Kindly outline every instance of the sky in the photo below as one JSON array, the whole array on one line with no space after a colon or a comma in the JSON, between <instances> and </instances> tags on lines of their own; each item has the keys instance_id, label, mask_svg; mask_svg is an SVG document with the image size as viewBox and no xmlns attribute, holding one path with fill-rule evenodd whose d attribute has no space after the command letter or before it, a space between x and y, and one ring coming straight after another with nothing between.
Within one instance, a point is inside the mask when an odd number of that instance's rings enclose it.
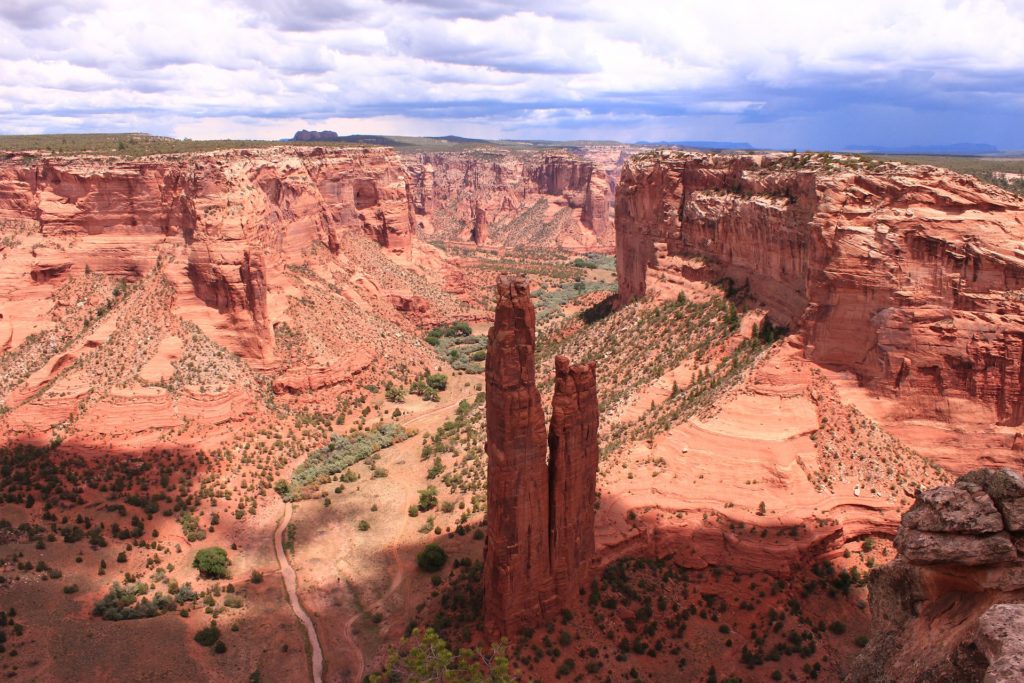
<instances>
[{"instance_id":1,"label":"sky","mask_svg":"<svg viewBox=\"0 0 1024 683\"><path fill-rule=\"evenodd\" d=\"M191 138L286 138L301 128L356 133L532 139L697 140L739 141L766 148L805 149L981 143L1012 150L1024 150L1024 0L561 0L243 0L0 0L0 134L137 131Z\"/></svg>"}]
</instances>

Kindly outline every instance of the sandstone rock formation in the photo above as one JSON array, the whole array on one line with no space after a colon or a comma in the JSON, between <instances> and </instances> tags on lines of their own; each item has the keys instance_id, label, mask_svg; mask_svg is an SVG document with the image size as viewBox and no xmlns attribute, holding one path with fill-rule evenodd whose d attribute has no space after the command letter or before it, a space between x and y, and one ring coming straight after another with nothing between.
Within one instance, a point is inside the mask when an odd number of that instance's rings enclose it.
<instances>
[{"instance_id":1,"label":"sandstone rock formation","mask_svg":"<svg viewBox=\"0 0 1024 683\"><path fill-rule=\"evenodd\" d=\"M535 314L526 280L501 277L498 282L495 321L490 331L486 364L486 392L488 476L488 509L487 542L484 567L485 619L490 629L508 633L534 619L536 615L550 614L555 600L554 586L550 570L548 511L549 484L547 474L544 415L535 381L534 346Z\"/></svg>"},{"instance_id":2,"label":"sandstone rock formation","mask_svg":"<svg viewBox=\"0 0 1024 683\"><path fill-rule=\"evenodd\" d=\"M593 521L596 486L598 418L594 365L571 366L567 358L559 357L550 436L545 439L544 416L535 379L535 313L526 279L501 275L498 280L495 322L490 331L486 364L488 484L487 541L483 575L485 624L490 632L507 634L555 617L555 609L573 600L586 579L594 549ZM547 463L547 446L551 446L551 464Z\"/></svg>"},{"instance_id":3,"label":"sandstone rock formation","mask_svg":"<svg viewBox=\"0 0 1024 683\"><path fill-rule=\"evenodd\" d=\"M0 427L5 436L48 441L59 433L68 447L124 438L136 446L163 445L168 439L201 440L203 426L223 422L219 406L229 407L228 420L258 413L268 387L284 402L335 404L339 394L360 391L354 380L373 385L376 375L402 363L423 365L435 357L420 339L419 327L438 319L473 319L465 303L448 293L444 258L428 245L415 249L405 171L391 149L284 147L128 158L8 154L0 164ZM132 399L140 405L135 419L116 422ZM196 416L214 403L218 408Z\"/></svg>"},{"instance_id":4,"label":"sandstone rock formation","mask_svg":"<svg viewBox=\"0 0 1024 683\"><path fill-rule=\"evenodd\" d=\"M290 256L318 241L336 251L345 230L363 230L382 245L400 253L410 250L410 219L401 169L389 149L353 149L337 150L282 148L258 153L246 150L193 155L176 155L132 161L97 158L18 158L0 165L0 218L37 223L41 234L73 240L80 246L80 254L36 252L30 268L34 282L44 282L70 270L80 271L88 264L92 271L134 279L154 266L162 248L177 244L185 251L184 275L194 296L221 314L229 316L238 334L237 350L248 357L272 357L273 337L267 314L266 281L268 267L281 268Z\"/></svg>"},{"instance_id":5,"label":"sandstone rock formation","mask_svg":"<svg viewBox=\"0 0 1024 683\"><path fill-rule=\"evenodd\" d=\"M572 365L567 357L559 356L555 358L556 374L548 442L550 457L549 469L550 489L550 534L551 564L558 596L576 596L587 577L582 568L589 567L594 555L594 506L599 455L597 430L599 422L595 363Z\"/></svg>"},{"instance_id":6,"label":"sandstone rock formation","mask_svg":"<svg viewBox=\"0 0 1024 683\"><path fill-rule=\"evenodd\" d=\"M805 357L821 364L853 370L863 385L884 395L898 397L905 415L946 421L983 405L992 416L979 422L1019 426L1024 418L1021 376L1024 353L1024 305L1018 292L1024 288L1024 199L948 170L823 155L706 155L654 152L633 156L624 169L616 200L617 263L621 304L645 294L648 268L679 269L688 275L725 283L768 307L772 320L802 334Z\"/></svg>"},{"instance_id":7,"label":"sandstone rock formation","mask_svg":"<svg viewBox=\"0 0 1024 683\"><path fill-rule=\"evenodd\" d=\"M1024 500L1024 477L1010 469L980 469L960 477L954 485L924 491L903 518L895 543L900 557L871 576L871 604L873 632L869 646L858 659L851 674L851 681L923 681L927 680L1020 681L1024 644L1020 637L1024 623L1024 535L1017 528L1016 511Z\"/></svg>"},{"instance_id":8,"label":"sandstone rock formation","mask_svg":"<svg viewBox=\"0 0 1024 683\"><path fill-rule=\"evenodd\" d=\"M311 131L303 129L296 132L292 139L296 141L335 141L339 139L339 135L334 131L327 130L319 131Z\"/></svg>"},{"instance_id":9,"label":"sandstone rock formation","mask_svg":"<svg viewBox=\"0 0 1024 683\"><path fill-rule=\"evenodd\" d=\"M612 178L621 163L618 155L599 163L576 153L560 152L529 154L489 151L484 153L438 153L405 156L411 186L409 192L413 212L426 234L450 241L475 242L478 246L490 242L507 246L519 245L592 249L610 247L614 234L611 228L613 197Z\"/></svg>"}]
</instances>

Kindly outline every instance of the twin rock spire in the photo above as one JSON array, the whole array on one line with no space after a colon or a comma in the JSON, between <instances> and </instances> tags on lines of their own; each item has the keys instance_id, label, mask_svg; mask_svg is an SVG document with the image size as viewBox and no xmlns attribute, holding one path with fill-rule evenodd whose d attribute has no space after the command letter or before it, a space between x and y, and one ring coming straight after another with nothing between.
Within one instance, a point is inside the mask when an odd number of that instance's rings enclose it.
<instances>
[{"instance_id":1,"label":"twin rock spire","mask_svg":"<svg viewBox=\"0 0 1024 683\"><path fill-rule=\"evenodd\" d=\"M488 481L487 542L484 561L484 616L487 632L506 634L553 619L564 606L573 602L585 584L594 552L594 511L598 457L598 406L594 363L574 365L564 356L555 357L556 375L550 429L545 435L545 420L535 376L535 312L526 278L503 275L498 277L495 322L489 333L486 374Z\"/></svg>"}]
</instances>

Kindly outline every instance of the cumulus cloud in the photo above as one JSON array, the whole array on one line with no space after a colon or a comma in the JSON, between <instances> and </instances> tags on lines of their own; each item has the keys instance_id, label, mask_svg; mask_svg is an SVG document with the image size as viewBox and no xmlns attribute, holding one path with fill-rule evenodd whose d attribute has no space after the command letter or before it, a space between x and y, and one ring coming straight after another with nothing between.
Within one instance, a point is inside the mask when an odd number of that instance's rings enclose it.
<instances>
[{"instance_id":1,"label":"cumulus cloud","mask_svg":"<svg viewBox=\"0 0 1024 683\"><path fill-rule=\"evenodd\" d=\"M838 13L834 4L808 0L713 3L663 0L553 2L481 0L179 0L173 3L141 3L136 0L6 0L0 7L0 133L131 129L178 135L285 137L301 126L357 132L563 138L670 139L731 139L778 147L840 147L852 143L917 144L976 141L1024 149L1024 5L1012 0L864 0Z\"/></svg>"}]
</instances>

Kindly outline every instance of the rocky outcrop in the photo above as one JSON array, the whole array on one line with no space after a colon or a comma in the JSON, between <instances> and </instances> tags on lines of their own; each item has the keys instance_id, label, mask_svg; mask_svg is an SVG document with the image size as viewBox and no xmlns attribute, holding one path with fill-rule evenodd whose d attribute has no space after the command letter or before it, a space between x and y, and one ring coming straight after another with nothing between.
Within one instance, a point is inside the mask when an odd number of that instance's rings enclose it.
<instances>
[{"instance_id":1,"label":"rocky outcrop","mask_svg":"<svg viewBox=\"0 0 1024 683\"><path fill-rule=\"evenodd\" d=\"M676 267L709 280L724 282L768 307L773 321L801 332L807 359L852 370L870 389L900 398L908 410L927 418L950 419L950 400L968 400L987 406L1002 425L1019 425L1024 419L1022 384L1024 340L1024 199L948 170L823 155L765 155L721 156L657 152L634 156L625 167L616 198L616 242L620 303L645 295L648 267Z\"/></svg>"},{"instance_id":2,"label":"rocky outcrop","mask_svg":"<svg viewBox=\"0 0 1024 683\"><path fill-rule=\"evenodd\" d=\"M552 402L552 414L548 438L550 491L550 548L552 571L558 596L578 595L587 577L582 569L590 566L595 550L594 531L596 479L599 455L597 430L599 420L595 363L572 365L566 356L558 356L555 360L555 387Z\"/></svg>"},{"instance_id":3,"label":"rocky outcrop","mask_svg":"<svg viewBox=\"0 0 1024 683\"><path fill-rule=\"evenodd\" d=\"M1024 654L1020 634L1024 628L1024 536L1017 527L1016 511L1024 498L1024 477L1010 469L980 469L960 477L953 486L940 487L919 494L913 507L904 516L894 542L900 557L871 575L872 637L867 649L855 662L850 681L927 681L931 680L1018 681Z\"/></svg>"},{"instance_id":4,"label":"rocky outcrop","mask_svg":"<svg viewBox=\"0 0 1024 683\"><path fill-rule=\"evenodd\" d=\"M480 207L478 202L474 202L472 209L472 223L471 240L478 246L482 246L487 243L489 222L487 215L486 209Z\"/></svg>"},{"instance_id":5,"label":"rocky outcrop","mask_svg":"<svg viewBox=\"0 0 1024 683\"><path fill-rule=\"evenodd\" d=\"M609 247L613 238L611 227L613 196L609 174L617 173L618 155L605 165L571 152L526 154L488 150L481 152L423 154L405 156L409 176L411 205L417 221L427 235L446 240L510 246L522 245L587 249Z\"/></svg>"},{"instance_id":6,"label":"rocky outcrop","mask_svg":"<svg viewBox=\"0 0 1024 683\"><path fill-rule=\"evenodd\" d=\"M498 278L495 320L489 334L486 364L488 487L487 541L483 573L485 626L490 633L509 634L555 617L555 610L577 598L579 587L585 582L594 550L593 525L597 459L597 395L593 364L572 367L567 358L558 358L551 433L545 436L543 411L534 376L535 313L527 280L503 275ZM549 444L551 448L551 465L547 461Z\"/></svg>"}]
</instances>

